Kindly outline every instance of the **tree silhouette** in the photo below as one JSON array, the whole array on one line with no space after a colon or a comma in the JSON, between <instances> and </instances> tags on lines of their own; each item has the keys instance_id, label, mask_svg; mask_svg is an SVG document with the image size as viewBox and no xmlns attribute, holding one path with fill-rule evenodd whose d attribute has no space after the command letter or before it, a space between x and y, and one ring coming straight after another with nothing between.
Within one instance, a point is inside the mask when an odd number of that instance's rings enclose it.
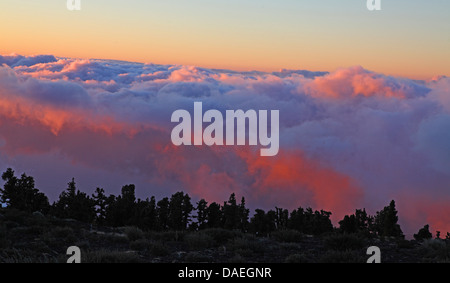
<instances>
[{"instance_id":1,"label":"tree silhouette","mask_svg":"<svg viewBox=\"0 0 450 283\"><path fill-rule=\"evenodd\" d=\"M246 208L245 203L245 199L243 196L241 199L241 202L238 207L238 212L239 222L238 227L241 231L246 232L248 228L249 220L249 213L250 213L249 209Z\"/></svg>"},{"instance_id":2,"label":"tree silhouette","mask_svg":"<svg viewBox=\"0 0 450 283\"><path fill-rule=\"evenodd\" d=\"M261 209L256 209L254 215L251 219L250 224L251 229L253 233L264 236L271 232L275 231L276 228L275 223L276 213L272 210L267 213L265 213L265 211Z\"/></svg>"},{"instance_id":3,"label":"tree silhouette","mask_svg":"<svg viewBox=\"0 0 450 283\"><path fill-rule=\"evenodd\" d=\"M106 212L106 222L110 225L116 227L121 226L132 225L136 225L135 210L136 199L135 194L135 187L133 184L129 184L122 187L121 191L121 195L117 197L113 195L107 198L106 205L107 205Z\"/></svg>"},{"instance_id":4,"label":"tree silhouette","mask_svg":"<svg viewBox=\"0 0 450 283\"><path fill-rule=\"evenodd\" d=\"M122 197L117 200L118 202L119 208L122 212L123 225L128 225L130 224L135 225L136 221L135 216L135 207L136 201L135 190L135 186L134 184L130 184L122 187L121 192L121 196Z\"/></svg>"},{"instance_id":5,"label":"tree silhouette","mask_svg":"<svg viewBox=\"0 0 450 283\"><path fill-rule=\"evenodd\" d=\"M229 229L231 230L236 229L240 229L241 228L240 221L241 223L240 214L240 209L237 204L236 198L234 193L232 193L229 198L228 202L224 202L224 204L222 208L223 212L223 223L225 229Z\"/></svg>"},{"instance_id":6,"label":"tree silhouette","mask_svg":"<svg viewBox=\"0 0 450 283\"><path fill-rule=\"evenodd\" d=\"M121 218L119 209L117 209L116 203L117 197L113 195L110 195L106 200L106 204L105 213L106 217L105 222L107 225L115 227L120 226L120 218Z\"/></svg>"},{"instance_id":7,"label":"tree silhouette","mask_svg":"<svg viewBox=\"0 0 450 283\"><path fill-rule=\"evenodd\" d=\"M148 197L146 200L137 199L139 200L135 203L135 206L133 220L133 225L135 225L139 228L145 230L155 230L157 227L157 218L156 203L155 198L153 195L149 201Z\"/></svg>"},{"instance_id":8,"label":"tree silhouette","mask_svg":"<svg viewBox=\"0 0 450 283\"><path fill-rule=\"evenodd\" d=\"M197 215L196 217L197 221L197 225L198 229L203 229L207 227L208 221L208 212L207 207L208 209L208 204L206 200L202 199L201 200L197 202L197 208L196 206Z\"/></svg>"},{"instance_id":9,"label":"tree silhouette","mask_svg":"<svg viewBox=\"0 0 450 283\"><path fill-rule=\"evenodd\" d=\"M275 219L276 229L279 230L283 230L287 228L288 227L289 217L289 211L286 209L284 209L276 207L275 214Z\"/></svg>"},{"instance_id":10,"label":"tree silhouette","mask_svg":"<svg viewBox=\"0 0 450 283\"><path fill-rule=\"evenodd\" d=\"M288 223L288 227L306 234L318 235L329 232L333 231L333 226L330 219L331 213L323 210L319 211L313 211L312 208L308 208L305 210L301 207L291 212L291 216Z\"/></svg>"},{"instance_id":11,"label":"tree silhouette","mask_svg":"<svg viewBox=\"0 0 450 283\"><path fill-rule=\"evenodd\" d=\"M344 220L339 221L339 225L340 225L339 229L341 232L348 233L360 233L360 232L369 234L367 233L371 232L368 230L372 227L374 219L370 216L367 213L365 209L356 209L355 214L349 215L345 215L343 219Z\"/></svg>"},{"instance_id":12,"label":"tree silhouette","mask_svg":"<svg viewBox=\"0 0 450 283\"><path fill-rule=\"evenodd\" d=\"M52 214L58 217L63 218L68 218L90 223L94 220L95 216L95 201L89 197L86 193L76 190L76 184L74 178L68 183L68 188L60 194L58 201L53 204L52 209Z\"/></svg>"},{"instance_id":13,"label":"tree silhouette","mask_svg":"<svg viewBox=\"0 0 450 283\"><path fill-rule=\"evenodd\" d=\"M266 219L266 214L264 210L260 209L256 209L255 212L254 216L252 217L250 222L252 231L257 234L265 234L269 231Z\"/></svg>"},{"instance_id":14,"label":"tree silhouette","mask_svg":"<svg viewBox=\"0 0 450 283\"><path fill-rule=\"evenodd\" d=\"M44 213L49 213L60 218L70 218L85 222L115 227L122 226L135 226L144 230L166 230L170 229L180 231L191 229L221 228L245 232L250 231L264 236L276 231L287 229L292 229L306 234L319 235L333 231L333 226L330 219L331 213L323 210L315 211L311 208L299 208L289 211L278 207L267 212L261 209L256 209L249 222L250 212L246 207L246 202L244 196L238 205L234 192L222 205L215 202L209 203L204 199L199 199L194 210L189 194L182 192L175 193L169 198L165 197L157 202L154 196L142 200L136 198L136 187L132 184L123 186L119 196L110 195L106 197L104 188L96 188L91 197L76 188L75 179L72 178L67 187L59 196L58 200L50 206L47 197L36 188L33 177L22 174L20 178L16 177L12 169L8 168L1 176L5 182L3 187L0 191L0 200L7 205L6 209L15 209L31 213L37 211ZM396 201L392 200L389 205L377 212L375 216L368 215L365 209L356 209L354 214L345 216L339 223L339 231L346 233L361 233L374 235L382 237L404 237L398 221L398 213L395 206ZM432 237L427 224L413 236L417 239L426 239ZM196 216L192 215L196 209ZM447 232L446 239L450 238Z\"/></svg>"},{"instance_id":15,"label":"tree silhouette","mask_svg":"<svg viewBox=\"0 0 450 283\"><path fill-rule=\"evenodd\" d=\"M189 195L185 194L182 192L177 192L171 196L168 208L169 210L168 220L169 228L176 230L183 230L187 229L190 219L190 213L192 212L193 208L192 204L191 204Z\"/></svg>"},{"instance_id":16,"label":"tree silhouette","mask_svg":"<svg viewBox=\"0 0 450 283\"><path fill-rule=\"evenodd\" d=\"M432 238L432 234L429 230L429 225L427 224L428 225L424 225L424 227L419 230L418 233L413 235L414 239L418 241L421 241L426 239L430 239Z\"/></svg>"},{"instance_id":17,"label":"tree silhouette","mask_svg":"<svg viewBox=\"0 0 450 283\"><path fill-rule=\"evenodd\" d=\"M304 208L300 207L291 212L290 217L288 224L288 227L291 229L296 230L301 232L305 232L306 228L306 220Z\"/></svg>"},{"instance_id":18,"label":"tree silhouette","mask_svg":"<svg viewBox=\"0 0 450 283\"><path fill-rule=\"evenodd\" d=\"M208 206L207 211L207 227L210 228L216 228L223 227L223 210L219 203L213 202Z\"/></svg>"},{"instance_id":19,"label":"tree silhouette","mask_svg":"<svg viewBox=\"0 0 450 283\"><path fill-rule=\"evenodd\" d=\"M97 187L94 194L93 193L92 197L94 201L95 209L95 222L100 225L104 225L106 221L106 217L107 199L108 199L105 194L105 192L103 188L99 188Z\"/></svg>"},{"instance_id":20,"label":"tree silhouette","mask_svg":"<svg viewBox=\"0 0 450 283\"><path fill-rule=\"evenodd\" d=\"M169 199L166 197L157 202L157 215L158 225L159 229L165 230L168 229L169 221Z\"/></svg>"},{"instance_id":21,"label":"tree silhouette","mask_svg":"<svg viewBox=\"0 0 450 283\"><path fill-rule=\"evenodd\" d=\"M47 197L37 189L35 187L34 178L23 173L20 178L15 177L14 172L10 167L2 174L2 179L5 181L4 188L0 189L1 201L7 205L10 208L16 209L28 212L33 212L38 211L42 213L47 213L50 206Z\"/></svg>"},{"instance_id":22,"label":"tree silhouette","mask_svg":"<svg viewBox=\"0 0 450 283\"><path fill-rule=\"evenodd\" d=\"M380 236L385 237L396 237L403 238L404 236L399 224L397 224L398 220L397 211L395 207L395 202L396 201L392 200L389 205L382 210L376 213L374 220L373 230Z\"/></svg>"}]
</instances>

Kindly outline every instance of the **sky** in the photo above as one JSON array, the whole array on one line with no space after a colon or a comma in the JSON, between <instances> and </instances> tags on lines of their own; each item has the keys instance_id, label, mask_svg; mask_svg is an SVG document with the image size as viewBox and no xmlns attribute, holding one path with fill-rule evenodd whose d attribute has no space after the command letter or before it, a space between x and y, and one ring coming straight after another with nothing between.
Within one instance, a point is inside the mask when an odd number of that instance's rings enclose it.
<instances>
[{"instance_id":1,"label":"sky","mask_svg":"<svg viewBox=\"0 0 450 283\"><path fill-rule=\"evenodd\" d=\"M382 11L367 11L366 1L349 0L297 1L218 1L182 0L146 1L81 1L82 11L68 11L64 0L3 0L0 4L0 168L12 167L18 175L24 172L36 178L36 186L54 201L74 176L79 189L92 194L97 186L117 195L124 184L136 183L137 197L144 198L154 195L158 198L183 190L195 200L201 198L222 203L233 192L239 198L245 195L249 208L272 209L276 206L291 210L301 206L332 211L333 224L358 208L366 208L371 215L396 199L402 229L410 237L427 223L433 231L450 232L450 53L448 1L382 1ZM171 141L171 114L180 108L192 112L196 101L203 102L203 109L232 110L280 110L280 150L276 157L261 157L258 148L245 146L174 146Z\"/></svg>"},{"instance_id":2,"label":"sky","mask_svg":"<svg viewBox=\"0 0 450 283\"><path fill-rule=\"evenodd\" d=\"M382 2L382 11L367 11L365 0L324 0L318 1L296 0L230 0L224 1L212 0L154 0L150 1L136 0L125 1L111 0L81 1L81 11L67 11L65 0L5 0L0 3L0 30L1 40L0 53L5 54L13 52L26 55L39 54L50 54L67 57L112 59L163 64L180 64L222 69L276 71L282 69L304 69L318 71L331 71L338 68L358 65L387 74L423 79L439 75L450 75L450 39L449 2L445 0L399 0Z\"/></svg>"}]
</instances>

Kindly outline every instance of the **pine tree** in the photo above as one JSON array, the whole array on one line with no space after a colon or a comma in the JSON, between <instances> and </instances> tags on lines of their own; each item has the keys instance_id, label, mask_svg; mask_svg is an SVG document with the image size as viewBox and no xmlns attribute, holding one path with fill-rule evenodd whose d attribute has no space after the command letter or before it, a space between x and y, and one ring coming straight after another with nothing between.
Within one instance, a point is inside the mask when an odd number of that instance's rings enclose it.
<instances>
[{"instance_id":1,"label":"pine tree","mask_svg":"<svg viewBox=\"0 0 450 283\"><path fill-rule=\"evenodd\" d=\"M339 228L340 231L346 233L358 233L362 232L367 234L371 231L369 229L372 227L373 223L373 217L368 215L365 209L356 209L355 214L343 216L345 217L339 223L340 227Z\"/></svg>"},{"instance_id":2,"label":"pine tree","mask_svg":"<svg viewBox=\"0 0 450 283\"><path fill-rule=\"evenodd\" d=\"M153 195L150 199L148 206L148 219L147 221L149 222L148 226L150 230L156 230L157 228L158 223L157 218L157 212L156 201L154 196Z\"/></svg>"},{"instance_id":3,"label":"pine tree","mask_svg":"<svg viewBox=\"0 0 450 283\"><path fill-rule=\"evenodd\" d=\"M188 194L184 194L182 202L182 229L187 229L190 223L191 219L191 213L194 209L194 206L192 205L190 196Z\"/></svg>"},{"instance_id":4,"label":"pine tree","mask_svg":"<svg viewBox=\"0 0 450 283\"><path fill-rule=\"evenodd\" d=\"M227 229L233 230L234 229L238 229L240 225L239 210L234 193L232 193L228 201L224 203L223 208L222 206L224 221L224 228Z\"/></svg>"},{"instance_id":5,"label":"pine tree","mask_svg":"<svg viewBox=\"0 0 450 283\"><path fill-rule=\"evenodd\" d=\"M382 210L376 213L374 220L373 230L381 237L396 237L403 238L404 236L399 224L397 224L398 220L397 211L395 207L395 202L396 201L392 200L389 205Z\"/></svg>"},{"instance_id":6,"label":"pine tree","mask_svg":"<svg viewBox=\"0 0 450 283\"><path fill-rule=\"evenodd\" d=\"M288 227L289 215L289 211L286 209L284 209L276 207L275 214L275 218L276 230L282 230L287 228Z\"/></svg>"},{"instance_id":7,"label":"pine tree","mask_svg":"<svg viewBox=\"0 0 450 283\"><path fill-rule=\"evenodd\" d=\"M76 184L74 178L68 183L68 188L60 194L58 201L53 204L52 209L52 213L56 216L62 218L68 218L77 220L89 223L93 221L95 217L95 201L89 197L86 193L76 190Z\"/></svg>"},{"instance_id":8,"label":"pine tree","mask_svg":"<svg viewBox=\"0 0 450 283\"><path fill-rule=\"evenodd\" d=\"M170 200L166 197L157 202L157 217L159 229L165 230L168 229L169 225L169 206Z\"/></svg>"},{"instance_id":9,"label":"pine tree","mask_svg":"<svg viewBox=\"0 0 450 283\"><path fill-rule=\"evenodd\" d=\"M192 212L193 208L192 204L191 204L189 195L185 194L182 192L177 192L171 196L169 204L169 228L180 231L187 229L188 225L190 221L190 213Z\"/></svg>"},{"instance_id":10,"label":"pine tree","mask_svg":"<svg viewBox=\"0 0 450 283\"><path fill-rule=\"evenodd\" d=\"M96 212L95 218L95 222L100 225L104 225L106 220L107 196L106 198L105 192L103 188L99 188L97 187L94 194L92 196L95 206L95 214Z\"/></svg>"},{"instance_id":11,"label":"pine tree","mask_svg":"<svg viewBox=\"0 0 450 283\"><path fill-rule=\"evenodd\" d=\"M238 208L239 223L238 227L242 232L246 232L248 228L249 220L249 213L250 213L249 209L246 208L245 203L245 199L243 196L241 199L241 202Z\"/></svg>"},{"instance_id":12,"label":"pine tree","mask_svg":"<svg viewBox=\"0 0 450 283\"><path fill-rule=\"evenodd\" d=\"M224 224L223 217L223 208L217 203L216 202L212 202L208 207L206 211L207 213L207 227L210 228L223 228L223 222Z\"/></svg>"},{"instance_id":13,"label":"pine tree","mask_svg":"<svg viewBox=\"0 0 450 283\"><path fill-rule=\"evenodd\" d=\"M38 211L42 213L47 213L50 207L47 196L35 188L34 178L23 173L20 178L15 177L14 172L10 167L2 174L2 179L5 181L4 188L0 190L1 198L1 202L10 208L28 212L33 212Z\"/></svg>"},{"instance_id":14,"label":"pine tree","mask_svg":"<svg viewBox=\"0 0 450 283\"><path fill-rule=\"evenodd\" d=\"M141 200L139 198L135 204L135 210L134 208L135 213L133 217L134 220L132 224L143 230L155 230L157 222L156 207L155 197L152 195L151 199Z\"/></svg>"},{"instance_id":15,"label":"pine tree","mask_svg":"<svg viewBox=\"0 0 450 283\"><path fill-rule=\"evenodd\" d=\"M258 235L264 235L269 231L267 223L266 214L264 210L260 209L255 209L255 213L251 219L250 223L251 227L251 230Z\"/></svg>"},{"instance_id":16,"label":"pine tree","mask_svg":"<svg viewBox=\"0 0 450 283\"><path fill-rule=\"evenodd\" d=\"M202 199L201 200L197 202L197 208L196 206L197 215L196 217L197 221L198 229L203 229L207 227L208 214L207 207L208 209L208 204L206 200Z\"/></svg>"}]
</instances>

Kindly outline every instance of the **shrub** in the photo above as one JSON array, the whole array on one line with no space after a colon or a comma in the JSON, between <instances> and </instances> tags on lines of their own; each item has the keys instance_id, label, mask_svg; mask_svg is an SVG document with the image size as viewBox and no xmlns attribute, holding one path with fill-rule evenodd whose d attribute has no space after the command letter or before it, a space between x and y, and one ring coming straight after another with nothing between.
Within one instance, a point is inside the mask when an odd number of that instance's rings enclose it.
<instances>
[{"instance_id":1,"label":"shrub","mask_svg":"<svg viewBox=\"0 0 450 283\"><path fill-rule=\"evenodd\" d=\"M450 261L450 243L448 243L448 241L437 239L426 239L422 244L421 250L423 254L424 260L424 261L439 262L446 262Z\"/></svg>"},{"instance_id":2,"label":"shrub","mask_svg":"<svg viewBox=\"0 0 450 283\"><path fill-rule=\"evenodd\" d=\"M61 243L73 242L77 241L77 237L75 236L74 231L72 228L65 226L63 227L56 227L44 234L43 237L44 241L49 245L51 245L55 243Z\"/></svg>"},{"instance_id":3,"label":"shrub","mask_svg":"<svg viewBox=\"0 0 450 283\"><path fill-rule=\"evenodd\" d=\"M341 251L361 249L365 246L365 240L359 236L355 234L331 234L324 239L325 247L332 250Z\"/></svg>"},{"instance_id":4,"label":"shrub","mask_svg":"<svg viewBox=\"0 0 450 283\"><path fill-rule=\"evenodd\" d=\"M55 227L51 232L53 236L57 237L58 238L66 238L72 236L73 236L74 232L72 228L68 227Z\"/></svg>"},{"instance_id":5,"label":"shrub","mask_svg":"<svg viewBox=\"0 0 450 283\"><path fill-rule=\"evenodd\" d=\"M189 247L190 248L194 250L198 250L208 248L212 246L213 246L214 241L212 237L206 234L201 232L196 232L198 233L193 233L187 234L184 238L184 240Z\"/></svg>"},{"instance_id":6,"label":"shrub","mask_svg":"<svg viewBox=\"0 0 450 283\"><path fill-rule=\"evenodd\" d=\"M280 242L296 243L301 242L304 237L304 236L301 232L294 230L281 230L272 233L272 237L276 240Z\"/></svg>"},{"instance_id":7,"label":"shrub","mask_svg":"<svg viewBox=\"0 0 450 283\"><path fill-rule=\"evenodd\" d=\"M14 249L5 249L0 251L0 263L51 263L64 262L61 257L55 257L48 254L36 254L32 251L28 250L21 250L13 248Z\"/></svg>"},{"instance_id":8,"label":"shrub","mask_svg":"<svg viewBox=\"0 0 450 283\"><path fill-rule=\"evenodd\" d=\"M400 239L402 240L398 240L397 243L398 248L403 249L413 249L415 246L413 241L406 240L404 239Z\"/></svg>"},{"instance_id":9,"label":"shrub","mask_svg":"<svg viewBox=\"0 0 450 283\"><path fill-rule=\"evenodd\" d=\"M228 242L228 248L233 251L242 250L248 249L255 253L263 253L269 249L271 245L266 241L264 239L248 236L244 236L246 237L235 238Z\"/></svg>"},{"instance_id":10,"label":"shrub","mask_svg":"<svg viewBox=\"0 0 450 283\"><path fill-rule=\"evenodd\" d=\"M203 233L212 237L216 245L222 245L226 243L230 240L235 238L239 234L234 231L220 228L209 228L211 229L206 229L202 231Z\"/></svg>"},{"instance_id":11,"label":"shrub","mask_svg":"<svg viewBox=\"0 0 450 283\"><path fill-rule=\"evenodd\" d=\"M89 241L84 239L76 242L75 242L74 246L76 246L80 248L82 250L86 250L90 249L91 246Z\"/></svg>"},{"instance_id":12,"label":"shrub","mask_svg":"<svg viewBox=\"0 0 450 283\"><path fill-rule=\"evenodd\" d=\"M33 226L47 227L49 223L48 219L41 213L39 212L35 212L33 213L32 213L31 217L27 218L27 219L25 222L26 225Z\"/></svg>"},{"instance_id":13,"label":"shrub","mask_svg":"<svg viewBox=\"0 0 450 283\"><path fill-rule=\"evenodd\" d=\"M123 229L123 231L126 235L130 241L135 241L144 237L144 232L140 229L136 227L132 226L128 226Z\"/></svg>"},{"instance_id":14,"label":"shrub","mask_svg":"<svg viewBox=\"0 0 450 283\"><path fill-rule=\"evenodd\" d=\"M151 231L147 233L146 237L150 239L163 241L164 242L169 242L174 241L178 242L183 241L186 234L186 233L178 231L169 231L157 232Z\"/></svg>"},{"instance_id":15,"label":"shrub","mask_svg":"<svg viewBox=\"0 0 450 283\"><path fill-rule=\"evenodd\" d=\"M4 214L5 220L9 220L10 221L15 222L21 225L24 225L29 215L28 213L16 209L10 208L6 209Z\"/></svg>"},{"instance_id":16,"label":"shrub","mask_svg":"<svg viewBox=\"0 0 450 283\"><path fill-rule=\"evenodd\" d=\"M98 235L95 237L99 240L103 241L107 241L113 244L124 245L128 243L129 243L129 239L126 235L116 234L107 234L105 235Z\"/></svg>"},{"instance_id":17,"label":"shrub","mask_svg":"<svg viewBox=\"0 0 450 283\"><path fill-rule=\"evenodd\" d=\"M52 249L46 244L45 243L40 241L35 241L37 242L32 242L21 245L17 245L15 246L20 246L22 250L26 250L26 252L31 254L35 256L37 255L50 254L52 253Z\"/></svg>"},{"instance_id":18,"label":"shrub","mask_svg":"<svg viewBox=\"0 0 450 283\"><path fill-rule=\"evenodd\" d=\"M152 242L150 245L149 249L150 253L154 256L166 256L170 254L170 252L168 248L161 242L157 241L158 242Z\"/></svg>"},{"instance_id":19,"label":"shrub","mask_svg":"<svg viewBox=\"0 0 450 283\"><path fill-rule=\"evenodd\" d=\"M130 243L130 249L141 252L147 252L154 256L160 257L161 256L166 256L170 254L169 250L162 242L158 241L153 241L145 239L139 239Z\"/></svg>"},{"instance_id":20,"label":"shrub","mask_svg":"<svg viewBox=\"0 0 450 283\"><path fill-rule=\"evenodd\" d=\"M151 242L149 240L145 239L139 239L130 243L130 249L137 251L145 251L149 250L150 246L151 246Z\"/></svg>"}]
</instances>

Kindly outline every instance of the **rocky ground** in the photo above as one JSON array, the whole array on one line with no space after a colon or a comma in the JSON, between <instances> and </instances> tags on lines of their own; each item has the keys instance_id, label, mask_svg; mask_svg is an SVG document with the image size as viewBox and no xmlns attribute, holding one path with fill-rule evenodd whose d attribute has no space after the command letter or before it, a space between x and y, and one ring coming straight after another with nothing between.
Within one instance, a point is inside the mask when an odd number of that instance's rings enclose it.
<instances>
[{"instance_id":1,"label":"rocky ground","mask_svg":"<svg viewBox=\"0 0 450 283\"><path fill-rule=\"evenodd\" d=\"M40 214L29 215L19 212L9 213L3 211L0 215L0 262L66 262L69 256L65 254L69 246L78 246L81 251L81 262L141 262L164 263L196 263L200 262L217 263L295 263L350 262L365 263L370 256L366 254L368 246L378 246L381 252L381 262L399 263L450 262L450 241L434 239L421 242L404 240L371 238L355 235L344 235L337 233L320 236L304 235L296 231L288 230L257 237L256 235L221 229L210 229L197 232L179 232L173 231L145 232L133 227L110 228L106 227L97 227L80 222L46 217Z\"/></svg>"}]
</instances>

